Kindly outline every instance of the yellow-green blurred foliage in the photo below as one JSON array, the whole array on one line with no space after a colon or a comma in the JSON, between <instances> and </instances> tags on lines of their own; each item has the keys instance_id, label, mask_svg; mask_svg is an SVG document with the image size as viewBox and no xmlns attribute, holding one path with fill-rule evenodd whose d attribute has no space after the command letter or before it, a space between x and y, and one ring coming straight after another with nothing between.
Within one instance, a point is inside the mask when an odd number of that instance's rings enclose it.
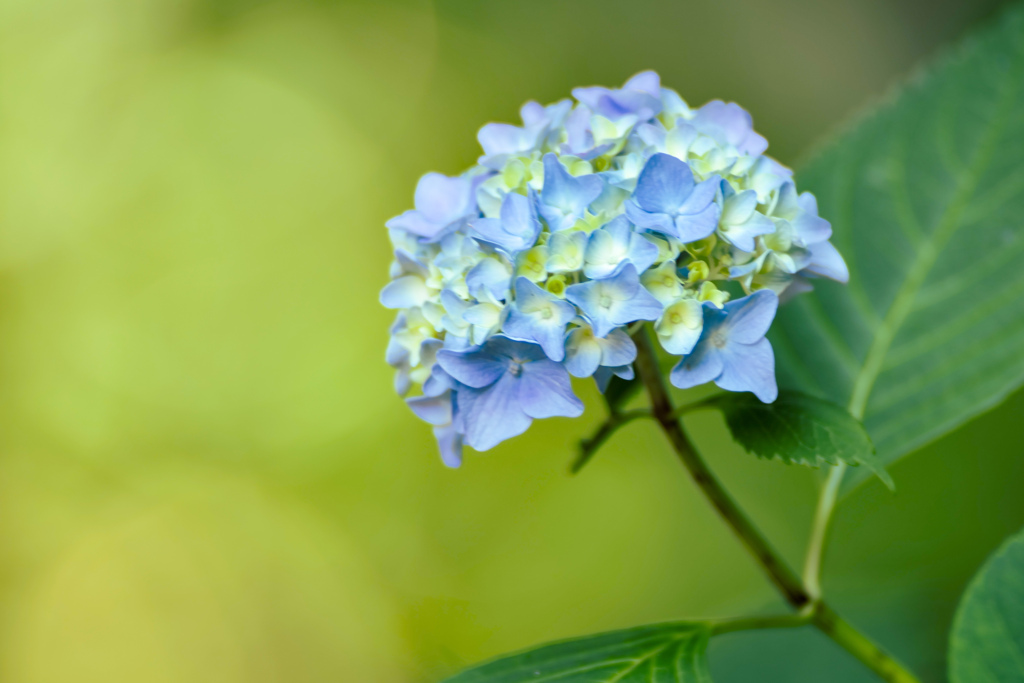
<instances>
[{"instance_id":1,"label":"yellow-green blurred foliage","mask_svg":"<svg viewBox=\"0 0 1024 683\"><path fill-rule=\"evenodd\" d=\"M721 616L778 605L771 589L692 488L653 429L637 422L617 437L577 479L565 475L576 440L601 419L599 400L589 384L579 385L591 408L580 420L549 420L454 472L440 466L429 432L393 394L383 352L390 315L376 304L390 258L383 221L410 205L415 179L428 169L454 173L475 159L475 130L488 119L512 120L524 99L555 100L582 83L616 84L635 71L654 67L692 103L719 96L743 102L786 163L925 55L990 11L990 2L731 0L721 2L538 0L496 4L479 0L342 3L325 0L0 0L0 680L11 683L427 682L482 657L547 639L668 618ZM944 635L958 590L998 539L1024 522L1021 395L1009 404L894 468L897 494L869 482L840 511L826 587L853 618L934 679L940 676ZM729 443L716 416L693 419L696 436L717 468L787 555L798 560L814 499L815 473L751 459ZM731 636L712 646L717 680L859 681L861 673L840 674L845 656L812 633Z\"/></svg>"}]
</instances>

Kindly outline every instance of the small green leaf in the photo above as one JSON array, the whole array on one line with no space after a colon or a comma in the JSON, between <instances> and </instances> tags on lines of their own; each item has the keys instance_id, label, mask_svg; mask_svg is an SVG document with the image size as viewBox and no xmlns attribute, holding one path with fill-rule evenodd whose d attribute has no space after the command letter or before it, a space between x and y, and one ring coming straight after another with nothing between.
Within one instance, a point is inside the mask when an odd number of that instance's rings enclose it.
<instances>
[{"instance_id":1,"label":"small green leaf","mask_svg":"<svg viewBox=\"0 0 1024 683\"><path fill-rule=\"evenodd\" d=\"M706 651L711 629L705 623L677 622L639 627L549 644L498 659L462 672L448 679L444 683L545 683L551 681L565 683L711 683L707 666Z\"/></svg>"},{"instance_id":2,"label":"small green leaf","mask_svg":"<svg viewBox=\"0 0 1024 683\"><path fill-rule=\"evenodd\" d=\"M864 426L844 409L823 399L798 392L783 390L774 403L766 404L750 393L727 393L712 398L707 403L722 410L733 437L748 451L759 457L812 466L824 464L835 465L844 462L850 465L865 465L892 489L892 481L878 459L875 448Z\"/></svg>"},{"instance_id":3,"label":"small green leaf","mask_svg":"<svg viewBox=\"0 0 1024 683\"><path fill-rule=\"evenodd\" d=\"M1011 538L989 559L970 584L960 604L955 618L951 636L949 672L951 683L1024 683L1024 531Z\"/></svg>"}]
</instances>

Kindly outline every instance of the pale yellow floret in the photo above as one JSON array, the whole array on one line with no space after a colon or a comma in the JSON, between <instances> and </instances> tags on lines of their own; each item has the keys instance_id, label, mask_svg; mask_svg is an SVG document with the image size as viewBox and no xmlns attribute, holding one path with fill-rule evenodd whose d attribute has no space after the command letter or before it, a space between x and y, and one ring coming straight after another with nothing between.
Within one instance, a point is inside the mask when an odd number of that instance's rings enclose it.
<instances>
[{"instance_id":1,"label":"pale yellow floret","mask_svg":"<svg viewBox=\"0 0 1024 683\"><path fill-rule=\"evenodd\" d=\"M698 290L697 298L701 301L708 301L719 307L729 300L729 293L718 289L713 282L705 281Z\"/></svg>"},{"instance_id":2,"label":"pale yellow floret","mask_svg":"<svg viewBox=\"0 0 1024 683\"><path fill-rule=\"evenodd\" d=\"M548 248L545 246L536 246L520 254L517 260L515 275L517 277L525 277L535 283L543 282L547 276L546 262L548 255Z\"/></svg>"}]
</instances>

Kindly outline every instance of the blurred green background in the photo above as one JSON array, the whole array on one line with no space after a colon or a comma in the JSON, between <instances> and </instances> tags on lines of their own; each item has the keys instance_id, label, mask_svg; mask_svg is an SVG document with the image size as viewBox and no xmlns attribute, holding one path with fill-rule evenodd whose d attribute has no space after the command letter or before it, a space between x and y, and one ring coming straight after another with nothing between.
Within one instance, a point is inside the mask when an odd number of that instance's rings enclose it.
<instances>
[{"instance_id":1,"label":"blurred green background","mask_svg":"<svg viewBox=\"0 0 1024 683\"><path fill-rule=\"evenodd\" d=\"M428 170L456 173L476 158L475 130L487 120L513 120L523 100L558 100L579 84L617 85L635 71L653 67L692 104L718 97L742 102L782 162L793 165L819 139L941 47L993 13L996 2L962 0L717 2L537 0L503 3L462 0L352 3L324 0L0 0L0 680L11 683L431 682L470 662L544 640L672 618L725 616L781 607L772 590L695 491L652 426L634 422L578 478L565 474L576 441L601 419L599 399L589 383L578 387L592 409L579 420L552 419L453 472L440 465L429 432L393 395L383 352L391 315L376 303L390 256L383 220L410 206L416 177ZM895 495L873 481L854 492L839 512L825 586L838 607L932 681L943 680L945 636L961 588L991 549L1024 522L1024 394L894 467ZM799 562L816 494L816 472L753 460L728 441L718 416L699 415L691 426L712 463L786 555ZM805 631L727 636L711 645L716 681L871 681L825 638Z\"/></svg>"}]
</instances>

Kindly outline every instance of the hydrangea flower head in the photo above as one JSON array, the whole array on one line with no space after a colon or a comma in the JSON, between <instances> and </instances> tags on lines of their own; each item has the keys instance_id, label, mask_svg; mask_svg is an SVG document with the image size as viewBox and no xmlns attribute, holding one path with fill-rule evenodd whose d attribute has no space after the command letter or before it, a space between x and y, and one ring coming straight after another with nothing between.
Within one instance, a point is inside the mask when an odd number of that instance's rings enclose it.
<instances>
[{"instance_id":1,"label":"hydrangea flower head","mask_svg":"<svg viewBox=\"0 0 1024 683\"><path fill-rule=\"evenodd\" d=\"M387 222L395 256L380 303L397 311L385 360L396 369L395 386L417 416L432 425L445 464L458 466L464 444L482 452L527 430L535 418L579 416L584 406L573 392L570 377L594 378L602 392L613 375L631 380L637 349L630 336L633 327L650 323L664 351L679 358L669 378L680 389L713 382L727 391L749 391L767 403L777 396L772 348L766 336L780 301L807 289L815 277L847 282L848 272L812 194L798 194L791 171L764 154L768 142L754 130L751 116L738 105L717 100L693 109L652 72L642 72L618 88L591 87L573 89L573 98L545 106L530 101L521 109L522 125L489 122L477 134L483 153L475 166L456 176L428 173L417 184L413 208Z\"/></svg>"}]
</instances>

